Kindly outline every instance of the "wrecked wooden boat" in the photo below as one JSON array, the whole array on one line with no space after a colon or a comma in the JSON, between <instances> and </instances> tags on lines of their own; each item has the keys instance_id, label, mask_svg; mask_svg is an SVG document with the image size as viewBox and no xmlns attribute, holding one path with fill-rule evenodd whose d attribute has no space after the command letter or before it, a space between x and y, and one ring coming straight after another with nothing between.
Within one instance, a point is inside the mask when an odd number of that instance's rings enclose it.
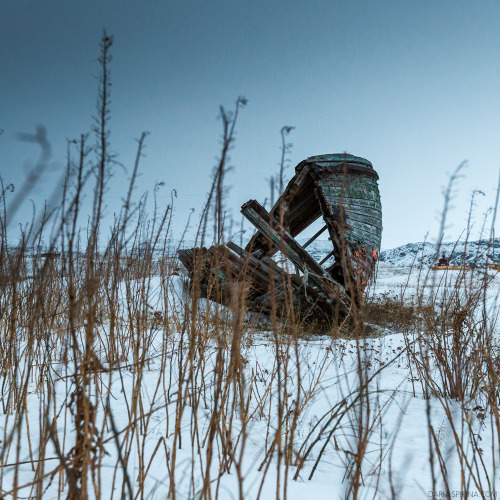
<instances>
[{"instance_id":1,"label":"wrecked wooden boat","mask_svg":"<svg viewBox=\"0 0 500 500\"><path fill-rule=\"evenodd\" d=\"M455 271L470 271L472 267L466 266L457 265L453 265L449 264L451 265L436 265L430 266L430 270L437 271L450 271L448 270Z\"/></svg>"},{"instance_id":2,"label":"wrecked wooden boat","mask_svg":"<svg viewBox=\"0 0 500 500\"><path fill-rule=\"evenodd\" d=\"M348 154L331 154L310 157L297 165L294 176L269 212L254 199L242 205L241 212L257 230L244 249L232 242L207 248L196 248L179 251L179 258L189 273L192 291L198 296L226 304L234 303L235 297L244 301L248 310L266 313L285 313L292 310L303 318L335 323L349 314L353 306L361 305L365 289L373 276L380 249L382 230L382 213L378 182L378 175L368 160ZM318 262L307 250L308 246L323 234L331 241L331 251ZM305 244L299 245L297 237L319 219L321 227ZM283 262L280 266L276 260L277 254Z\"/></svg>"}]
</instances>

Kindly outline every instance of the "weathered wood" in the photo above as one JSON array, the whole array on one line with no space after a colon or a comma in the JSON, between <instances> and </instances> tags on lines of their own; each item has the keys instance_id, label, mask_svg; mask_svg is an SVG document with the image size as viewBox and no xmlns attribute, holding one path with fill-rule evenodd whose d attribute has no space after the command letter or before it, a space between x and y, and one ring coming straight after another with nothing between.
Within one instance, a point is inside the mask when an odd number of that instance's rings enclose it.
<instances>
[{"instance_id":1,"label":"weathered wood","mask_svg":"<svg viewBox=\"0 0 500 500\"><path fill-rule=\"evenodd\" d=\"M367 233L374 235L377 237L381 237L382 229L378 227L360 222L353 219L350 214L346 216L345 220L347 224L350 228L355 228Z\"/></svg>"},{"instance_id":2,"label":"weathered wood","mask_svg":"<svg viewBox=\"0 0 500 500\"><path fill-rule=\"evenodd\" d=\"M354 188L346 190L343 194L341 190L342 189L330 188L324 188L324 191L328 191L324 194L329 202L335 203L336 202L335 198L342 198L346 200L347 203L350 200L365 200L372 201L378 203L380 202L380 196L378 193L374 193L367 189L360 189Z\"/></svg>"},{"instance_id":3,"label":"weathered wood","mask_svg":"<svg viewBox=\"0 0 500 500\"><path fill-rule=\"evenodd\" d=\"M352 199L340 196L336 197L329 194L328 199L332 206L343 205L346 209L358 211L361 207L362 210L368 209L374 212L374 217L381 217L382 214L380 204L381 203L368 200L360 199Z\"/></svg>"},{"instance_id":4,"label":"weathered wood","mask_svg":"<svg viewBox=\"0 0 500 500\"><path fill-rule=\"evenodd\" d=\"M323 232L327 230L327 226L325 225L310 238L303 246L304 249L317 239Z\"/></svg>"},{"instance_id":5,"label":"weathered wood","mask_svg":"<svg viewBox=\"0 0 500 500\"><path fill-rule=\"evenodd\" d=\"M303 272L310 276L310 278L319 289L324 292L330 301L337 302L343 311L347 313L350 307L350 300L340 284L336 283L312 257L308 252L299 245L287 231L280 227L278 222L255 200L251 200L242 206L242 213L266 238L279 247L283 254L287 257Z\"/></svg>"},{"instance_id":6,"label":"weathered wood","mask_svg":"<svg viewBox=\"0 0 500 500\"><path fill-rule=\"evenodd\" d=\"M228 300L233 288L231 282L244 280L249 286L247 301L249 310L275 311L292 306L308 318L311 314L329 322L341 311L345 316L353 304L360 305L364 290L373 273L380 249L382 226L382 214L377 174L368 160L347 154L331 154L311 157L301 162L295 169L296 173L269 212L254 200L242 205L242 213L258 229L244 249L233 243L182 255L181 259L193 277L201 278L200 290L208 295L214 287L209 285L210 279L221 280L215 288L219 290L217 297L211 296L214 300ZM318 264L305 248L327 230L333 248ZM294 238L322 215L325 224L302 247ZM271 258L278 250L298 269L296 274L279 267ZM321 266L332 256L335 261L327 270ZM201 267L200 272L194 273L195 266Z\"/></svg>"},{"instance_id":7,"label":"weathered wood","mask_svg":"<svg viewBox=\"0 0 500 500\"><path fill-rule=\"evenodd\" d=\"M319 263L320 265L324 264L327 260L333 256L334 256L335 252L335 250L333 250L323 258Z\"/></svg>"},{"instance_id":8,"label":"weathered wood","mask_svg":"<svg viewBox=\"0 0 500 500\"><path fill-rule=\"evenodd\" d=\"M355 228L350 228L349 233L344 235L344 238L347 244L355 244L364 246L370 249L374 249L379 253L380 242L380 238L375 235L359 230Z\"/></svg>"},{"instance_id":9,"label":"weathered wood","mask_svg":"<svg viewBox=\"0 0 500 500\"><path fill-rule=\"evenodd\" d=\"M380 236L382 229L382 224L381 219L373 217L363 214L359 214L350 210L349 211L345 210L345 207L342 207L344 211L347 215L345 215L346 222L350 221L358 222L368 226L378 228Z\"/></svg>"},{"instance_id":10,"label":"weathered wood","mask_svg":"<svg viewBox=\"0 0 500 500\"><path fill-rule=\"evenodd\" d=\"M299 172L290 182L286 188L284 193L280 197L275 204L271 212L274 215L278 213L280 205L282 205L284 210L287 210L293 200L300 190L301 187L306 180L307 182L307 174L309 173L309 169L310 168L306 167Z\"/></svg>"}]
</instances>

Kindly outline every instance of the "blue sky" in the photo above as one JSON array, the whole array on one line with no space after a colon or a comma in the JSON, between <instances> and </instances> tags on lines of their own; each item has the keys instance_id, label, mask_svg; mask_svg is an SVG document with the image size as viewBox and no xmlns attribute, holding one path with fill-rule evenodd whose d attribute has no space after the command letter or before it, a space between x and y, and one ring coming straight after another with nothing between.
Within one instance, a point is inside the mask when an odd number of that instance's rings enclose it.
<instances>
[{"instance_id":1,"label":"blue sky","mask_svg":"<svg viewBox=\"0 0 500 500\"><path fill-rule=\"evenodd\" d=\"M289 155L291 169L307 156L345 151L369 159L379 173L384 225L383 248L437 236L439 224L436 218L443 205L442 190L454 168L466 158L470 163L459 181L446 235L455 239L465 226L472 190L481 189L486 195L477 197L473 238L478 235L484 213L494 202L500 164L500 3L493 1L431 0L343 1L143 1L4 1L0 18L0 130L0 172L5 182L19 186L37 155L36 147L18 141L18 132L32 132L39 123L46 127L53 147L53 165L30 195L40 208L60 177L65 163L66 141L90 130L96 102L98 44L103 28L113 36L111 145L126 168L115 167L115 175L106 196L107 217L119 210L134 160L136 141L144 129L149 131L136 196L163 180L159 201L168 204L171 188L177 191L174 231L181 232L191 207L199 214L220 147L221 125L217 118L219 104L231 108L239 95L245 95L249 104L241 111L227 184L231 187L224 202L239 225L239 207L251 197L263 201L269 194L267 179L277 171L280 157L280 128L285 125L296 126L288 138L294 144ZM15 215L21 222L29 217L28 208Z\"/></svg>"}]
</instances>

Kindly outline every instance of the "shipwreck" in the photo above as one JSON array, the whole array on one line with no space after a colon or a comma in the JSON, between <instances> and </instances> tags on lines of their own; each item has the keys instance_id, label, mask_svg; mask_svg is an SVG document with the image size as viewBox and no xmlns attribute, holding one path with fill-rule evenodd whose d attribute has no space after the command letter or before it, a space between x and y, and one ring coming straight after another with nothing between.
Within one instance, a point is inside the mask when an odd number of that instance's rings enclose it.
<instances>
[{"instance_id":1,"label":"shipwreck","mask_svg":"<svg viewBox=\"0 0 500 500\"><path fill-rule=\"evenodd\" d=\"M194 248L179 251L179 258L189 273L191 290L198 296L226 304L234 300L235 295L242 296L248 310L269 314L293 310L303 318L333 323L347 316L353 308L362 304L365 289L373 277L380 248L382 229L382 213L378 182L378 175L368 160L348 154L330 154L309 157L297 165L294 176L269 212L255 200L250 200L241 207L242 214L257 230L244 249L232 241L207 248ZM331 251L318 262L307 250L308 246L322 235L331 242ZM319 219L321 228L304 244L299 244L296 237ZM276 255L282 259L277 263Z\"/></svg>"}]
</instances>

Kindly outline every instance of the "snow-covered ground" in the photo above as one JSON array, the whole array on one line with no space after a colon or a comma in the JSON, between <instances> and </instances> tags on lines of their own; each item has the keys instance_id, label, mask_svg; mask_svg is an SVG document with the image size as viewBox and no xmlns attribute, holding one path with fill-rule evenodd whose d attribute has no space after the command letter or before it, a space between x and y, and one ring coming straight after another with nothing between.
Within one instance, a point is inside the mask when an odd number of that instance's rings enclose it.
<instances>
[{"instance_id":1,"label":"snow-covered ground","mask_svg":"<svg viewBox=\"0 0 500 500\"><path fill-rule=\"evenodd\" d=\"M197 346L174 318L182 317L182 286L180 278L173 278L164 297L165 282L154 276L145 289L150 310L173 317L168 331L152 320L141 348L135 353L123 346L122 370L106 371L106 366L91 384L91 402L97 410L95 425L101 441L100 476L90 491L100 490L100 498L122 498L122 484L126 497L143 485L142 498L166 498L174 473L176 498L199 498L203 490L203 480L209 470L211 498L245 498L330 499L352 497L357 462L360 466L358 498L445 498L445 478L453 497L491 497L498 491L499 433L482 397L460 403L427 393L411 354L422 348L417 335L390 331L378 337L358 340L317 335L277 345L274 332L255 328L251 320L244 325L241 342L241 364L243 387L229 384L226 396L217 393L217 363L221 364L220 342L210 337L214 324L206 320L198 325L207 340ZM40 474L46 474L42 498L58 498L62 469L59 453L65 455L75 445L74 404L70 395L74 393L72 363L54 358L50 368L33 368L24 415L2 414L0 420L3 446L1 488L7 498L15 483L26 486L18 495L29 499L38 493L28 485ZM424 291L454 289L458 271L439 272L426 276L427 268L410 272L410 267L387 264L388 259L379 265L377 277L368 295L372 297L396 296L411 300ZM294 427L289 463L275 451L266 462L280 427L283 451ZM144 293L143 284L131 282L121 286L122 305ZM487 308L493 316L500 279L491 273ZM223 419L210 439L211 418L218 405L224 406ZM96 347L104 352L109 334L109 323L100 325L101 340ZM223 362L225 378L230 376L231 334ZM484 276L479 274L471 280L459 284L465 290L480 286ZM39 386L37 375L50 379L51 394ZM35 472L39 456L45 459L44 470ZM439 373L431 359L435 382L439 384ZM201 300L210 317L215 309ZM109 405L112 414L103 419L103 409ZM143 356L144 371L134 369ZM278 419L280 400L283 405L281 426ZM47 433L45 426L55 425L53 434ZM128 485L122 477L124 468L128 475ZM359 390L368 378L368 390ZM121 329L135 328L123 322ZM50 434L58 439L40 439ZM224 471L227 459L233 464ZM196 371L186 382L190 370Z\"/></svg>"}]
</instances>

